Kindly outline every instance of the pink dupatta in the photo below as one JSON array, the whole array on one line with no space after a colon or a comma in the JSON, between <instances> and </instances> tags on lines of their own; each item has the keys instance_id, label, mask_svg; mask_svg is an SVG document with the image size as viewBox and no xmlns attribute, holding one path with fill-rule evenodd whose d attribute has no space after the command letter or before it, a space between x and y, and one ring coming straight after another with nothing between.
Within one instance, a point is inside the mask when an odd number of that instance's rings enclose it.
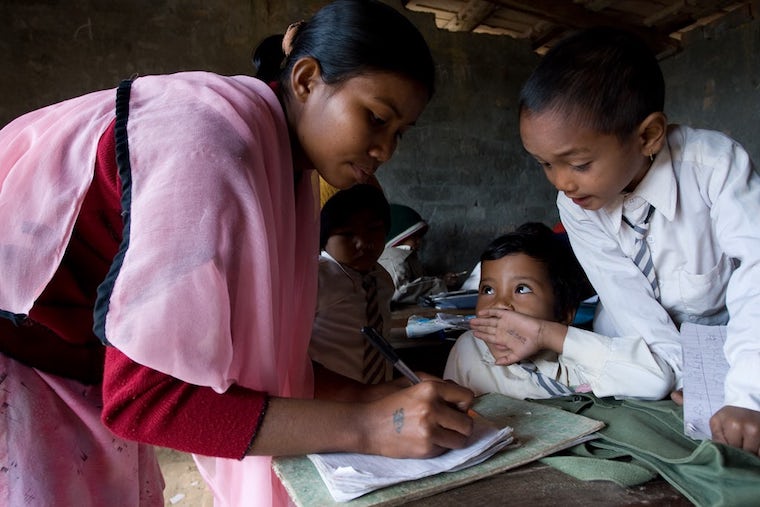
<instances>
[{"instance_id":1,"label":"pink dupatta","mask_svg":"<svg viewBox=\"0 0 760 507\"><path fill-rule=\"evenodd\" d=\"M137 78L132 86L127 127L131 170L131 195L125 239L129 243L109 297L102 299L106 339L136 362L191 383L211 387L222 394L232 383L278 396L312 397L313 381L307 350L316 299L317 275L317 223L310 174L306 173L295 181L286 120L275 95L264 83L250 77L223 77L203 71ZM0 223L7 224L11 213L19 226L0 244L0 277L6 277L13 266L24 268L14 279L13 289L0 289L0 309L14 313L26 313L58 265L91 177L97 139L113 116L113 92L101 92L56 107L29 121L10 156L18 152L20 161L7 163L7 152L0 161ZM240 461L196 456L200 470L223 505L286 503L287 495L272 474L268 457L250 457ZM31 191L35 199L24 198L26 205L9 212L6 201L14 206ZM46 242L29 236L24 230L41 231ZM26 238L23 260L14 242ZM63 159L41 164L50 152ZM33 139L41 149L28 149Z\"/></svg>"}]
</instances>

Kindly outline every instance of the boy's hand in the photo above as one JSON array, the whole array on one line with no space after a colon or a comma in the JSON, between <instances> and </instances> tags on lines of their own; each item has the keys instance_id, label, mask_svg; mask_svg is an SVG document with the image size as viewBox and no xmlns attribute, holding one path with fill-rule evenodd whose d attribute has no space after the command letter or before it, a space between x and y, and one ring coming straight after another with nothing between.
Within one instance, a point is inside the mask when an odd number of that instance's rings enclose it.
<instances>
[{"instance_id":1,"label":"boy's hand","mask_svg":"<svg viewBox=\"0 0 760 507\"><path fill-rule=\"evenodd\" d=\"M742 449L752 454L760 456L760 411L733 406L724 406L710 418L710 427L714 441Z\"/></svg>"},{"instance_id":2,"label":"boy's hand","mask_svg":"<svg viewBox=\"0 0 760 507\"><path fill-rule=\"evenodd\" d=\"M486 342L498 365L510 365L531 357L543 350L552 350L558 353L562 353L567 326L556 322L546 321L510 310L493 308L479 311L478 316L470 321L470 326L475 337Z\"/></svg>"}]
</instances>

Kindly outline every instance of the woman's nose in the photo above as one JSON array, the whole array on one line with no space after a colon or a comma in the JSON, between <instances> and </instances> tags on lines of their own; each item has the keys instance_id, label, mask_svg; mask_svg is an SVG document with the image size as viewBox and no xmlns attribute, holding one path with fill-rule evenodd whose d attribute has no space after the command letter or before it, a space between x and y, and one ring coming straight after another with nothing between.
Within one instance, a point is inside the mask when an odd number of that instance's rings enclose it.
<instances>
[{"instance_id":1,"label":"woman's nose","mask_svg":"<svg viewBox=\"0 0 760 507\"><path fill-rule=\"evenodd\" d=\"M394 152L397 144L395 136L389 133L385 133L375 137L369 151L370 156L372 157L380 163L385 163L390 159Z\"/></svg>"}]
</instances>

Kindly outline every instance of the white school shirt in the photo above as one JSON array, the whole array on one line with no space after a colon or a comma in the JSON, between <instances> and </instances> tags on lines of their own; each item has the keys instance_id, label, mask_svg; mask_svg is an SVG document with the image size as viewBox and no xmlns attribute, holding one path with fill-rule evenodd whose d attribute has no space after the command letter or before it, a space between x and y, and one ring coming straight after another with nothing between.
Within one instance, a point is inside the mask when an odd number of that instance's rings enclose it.
<instances>
[{"instance_id":1,"label":"white school shirt","mask_svg":"<svg viewBox=\"0 0 760 507\"><path fill-rule=\"evenodd\" d=\"M557 199L560 216L576 255L598 293L604 309L603 314L612 329L594 329L609 334L644 337L653 352L668 363L675 373L680 388L683 361L678 328L683 321L710 325L727 324L727 340L723 350L730 368L725 383L725 404L760 410L760 180L745 150L737 143L721 133L673 125L669 127L666 143L643 180L632 193L620 197L603 209L592 211L582 209L560 192ZM655 299L648 281L631 259L635 249L633 232L621 220L623 210L640 208L650 202L656 209L651 219L647 237L661 294L661 303Z\"/></svg>"},{"instance_id":2,"label":"white school shirt","mask_svg":"<svg viewBox=\"0 0 760 507\"><path fill-rule=\"evenodd\" d=\"M366 292L362 284L363 275L357 271L339 263L327 253L323 251L319 258L318 300L309 349L309 354L312 360L335 372L361 382L363 375L365 338L360 329L367 325L366 303ZM390 303L394 290L393 282L390 276L381 265L376 264L369 274L375 277L377 284L378 303L383 320L383 336L388 337L392 326L391 318ZM392 379L392 365L387 363L385 373L385 380Z\"/></svg>"},{"instance_id":3,"label":"white school shirt","mask_svg":"<svg viewBox=\"0 0 760 507\"><path fill-rule=\"evenodd\" d=\"M549 351L544 351L522 364L514 364L507 366L495 365L493 356L485 343L468 331L459 337L449 354L443 378L452 380L472 390L477 395L496 392L520 399L530 398L541 399L578 392L591 392L600 397L608 396L645 399L660 399L669 393L672 382L672 376L667 366L654 357L643 340L636 337L611 339L596 333L569 326L561 356ZM562 393L554 386L547 386L550 382L530 372L533 367L544 376L568 387L568 392Z\"/></svg>"}]
</instances>

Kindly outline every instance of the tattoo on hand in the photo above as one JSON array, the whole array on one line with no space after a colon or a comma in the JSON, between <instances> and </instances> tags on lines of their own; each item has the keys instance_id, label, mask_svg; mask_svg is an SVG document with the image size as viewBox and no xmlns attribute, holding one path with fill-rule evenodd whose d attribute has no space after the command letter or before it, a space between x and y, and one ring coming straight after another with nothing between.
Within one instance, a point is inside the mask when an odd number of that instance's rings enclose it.
<instances>
[{"instance_id":1,"label":"tattoo on hand","mask_svg":"<svg viewBox=\"0 0 760 507\"><path fill-rule=\"evenodd\" d=\"M393 416L393 423L396 433L400 433L403 427L404 423L404 410L405 409L401 408L394 411Z\"/></svg>"}]
</instances>

